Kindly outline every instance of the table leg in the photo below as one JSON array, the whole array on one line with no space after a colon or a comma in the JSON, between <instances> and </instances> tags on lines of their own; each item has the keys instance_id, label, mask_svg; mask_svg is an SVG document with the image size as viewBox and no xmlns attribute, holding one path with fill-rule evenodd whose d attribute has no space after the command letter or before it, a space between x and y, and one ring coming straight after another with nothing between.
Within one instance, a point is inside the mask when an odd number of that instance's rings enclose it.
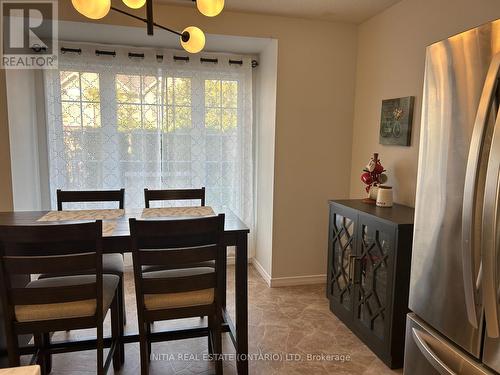
<instances>
[{"instance_id":1,"label":"table leg","mask_svg":"<svg viewBox=\"0 0 500 375\"><path fill-rule=\"evenodd\" d=\"M236 337L237 370L239 375L248 375L248 254L247 233L238 235L236 247L235 264L235 297L236 319Z\"/></svg>"},{"instance_id":2,"label":"table leg","mask_svg":"<svg viewBox=\"0 0 500 375\"><path fill-rule=\"evenodd\" d=\"M221 281L222 286L221 297L221 305L224 312L226 308L227 290L227 245L224 250L224 257L223 255L221 267L224 270L223 275L223 281Z\"/></svg>"}]
</instances>

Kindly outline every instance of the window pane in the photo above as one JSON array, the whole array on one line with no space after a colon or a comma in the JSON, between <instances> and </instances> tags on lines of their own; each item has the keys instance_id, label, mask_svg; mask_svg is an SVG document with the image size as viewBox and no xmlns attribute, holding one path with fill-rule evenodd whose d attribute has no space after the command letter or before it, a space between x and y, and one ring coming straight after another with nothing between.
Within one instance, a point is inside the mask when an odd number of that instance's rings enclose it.
<instances>
[{"instance_id":1,"label":"window pane","mask_svg":"<svg viewBox=\"0 0 500 375\"><path fill-rule=\"evenodd\" d=\"M149 130L156 130L158 127L158 108L157 106L149 105L144 105L143 108L143 128Z\"/></svg>"},{"instance_id":2,"label":"window pane","mask_svg":"<svg viewBox=\"0 0 500 375\"><path fill-rule=\"evenodd\" d=\"M174 124L174 111L173 107L167 107L166 111L163 116L162 122L163 126L163 131L166 132L170 132L174 130L175 129Z\"/></svg>"},{"instance_id":3,"label":"window pane","mask_svg":"<svg viewBox=\"0 0 500 375\"><path fill-rule=\"evenodd\" d=\"M205 80L205 107L220 107L221 103L221 86L219 80Z\"/></svg>"},{"instance_id":4,"label":"window pane","mask_svg":"<svg viewBox=\"0 0 500 375\"><path fill-rule=\"evenodd\" d=\"M80 80L79 73L77 72L61 71L60 74L61 96L61 100L65 101L69 100L74 101L80 101Z\"/></svg>"},{"instance_id":5,"label":"window pane","mask_svg":"<svg viewBox=\"0 0 500 375\"><path fill-rule=\"evenodd\" d=\"M61 102L62 110L62 117L63 127L74 128L79 129L82 124L80 103L75 103Z\"/></svg>"},{"instance_id":6,"label":"window pane","mask_svg":"<svg viewBox=\"0 0 500 375\"><path fill-rule=\"evenodd\" d=\"M160 80L153 76L144 76L142 85L143 99L143 103L150 104L160 104L160 95L159 95L161 87L160 84Z\"/></svg>"},{"instance_id":7,"label":"window pane","mask_svg":"<svg viewBox=\"0 0 500 375\"><path fill-rule=\"evenodd\" d=\"M116 77L116 93L118 102L133 103L140 103L141 81L140 76L130 75L125 75L117 74Z\"/></svg>"},{"instance_id":8,"label":"window pane","mask_svg":"<svg viewBox=\"0 0 500 375\"><path fill-rule=\"evenodd\" d=\"M191 105L191 80L187 78L174 78L174 94L175 98L174 103L176 105L188 106Z\"/></svg>"},{"instance_id":9,"label":"window pane","mask_svg":"<svg viewBox=\"0 0 500 375\"><path fill-rule=\"evenodd\" d=\"M141 106L133 104L117 104L118 124L118 131L132 131L141 128Z\"/></svg>"},{"instance_id":10,"label":"window pane","mask_svg":"<svg viewBox=\"0 0 500 375\"><path fill-rule=\"evenodd\" d=\"M220 130L221 128L221 109L217 108L207 108L205 111L205 124L206 128L214 130Z\"/></svg>"},{"instance_id":11,"label":"window pane","mask_svg":"<svg viewBox=\"0 0 500 375\"><path fill-rule=\"evenodd\" d=\"M167 103L169 105L173 105L174 103L174 79L173 77L169 77L167 78L166 87L166 91L165 96L166 94L165 103Z\"/></svg>"},{"instance_id":12,"label":"window pane","mask_svg":"<svg viewBox=\"0 0 500 375\"><path fill-rule=\"evenodd\" d=\"M81 88L82 100L96 102L100 101L99 79L99 75L96 73L81 73Z\"/></svg>"},{"instance_id":13,"label":"window pane","mask_svg":"<svg viewBox=\"0 0 500 375\"><path fill-rule=\"evenodd\" d=\"M97 128L101 127L100 108L99 103L83 103L82 106L83 122L83 126L86 127Z\"/></svg>"},{"instance_id":14,"label":"window pane","mask_svg":"<svg viewBox=\"0 0 500 375\"><path fill-rule=\"evenodd\" d=\"M237 81L222 81L222 106L226 108L236 108L237 106L238 90L238 85Z\"/></svg>"},{"instance_id":15,"label":"window pane","mask_svg":"<svg viewBox=\"0 0 500 375\"><path fill-rule=\"evenodd\" d=\"M191 107L175 107L175 118L174 116L175 122L175 129L181 129L190 128L191 126Z\"/></svg>"},{"instance_id":16,"label":"window pane","mask_svg":"<svg viewBox=\"0 0 500 375\"><path fill-rule=\"evenodd\" d=\"M226 131L237 128L237 110L235 109L223 109L222 112L222 130Z\"/></svg>"}]
</instances>

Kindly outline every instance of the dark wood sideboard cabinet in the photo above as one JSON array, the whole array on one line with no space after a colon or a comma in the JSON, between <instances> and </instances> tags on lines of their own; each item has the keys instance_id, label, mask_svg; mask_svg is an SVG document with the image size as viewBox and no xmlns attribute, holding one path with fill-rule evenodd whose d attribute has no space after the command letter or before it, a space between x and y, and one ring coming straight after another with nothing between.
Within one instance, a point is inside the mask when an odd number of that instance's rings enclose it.
<instances>
[{"instance_id":1,"label":"dark wood sideboard cabinet","mask_svg":"<svg viewBox=\"0 0 500 375\"><path fill-rule=\"evenodd\" d=\"M330 302L330 310L341 320L390 368L402 368L404 354L405 322L408 309L408 300L412 244L414 209L397 204L390 208L381 208L365 203L361 200L329 200L329 237L327 283L327 296Z\"/></svg>"}]
</instances>

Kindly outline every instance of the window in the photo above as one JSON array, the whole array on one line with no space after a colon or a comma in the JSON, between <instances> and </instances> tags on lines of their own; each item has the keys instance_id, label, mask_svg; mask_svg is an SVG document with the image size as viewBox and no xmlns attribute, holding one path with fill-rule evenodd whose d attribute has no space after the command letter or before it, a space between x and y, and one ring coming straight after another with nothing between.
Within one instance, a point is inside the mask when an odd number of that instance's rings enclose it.
<instances>
[{"instance_id":1,"label":"window","mask_svg":"<svg viewBox=\"0 0 500 375\"><path fill-rule=\"evenodd\" d=\"M251 226L253 222L253 185L251 85L251 65L234 67L221 62L217 65L193 62L156 62L156 53L151 52L152 58L136 61L128 58L128 51L117 48L117 57L99 57L88 47L82 47L82 54L77 56L60 55L60 71L45 71L51 199L55 208L55 189L81 190L126 188L126 208L140 208L144 206L143 189L196 188L205 186L208 205L229 207Z\"/></svg>"},{"instance_id":2,"label":"window","mask_svg":"<svg viewBox=\"0 0 500 375\"><path fill-rule=\"evenodd\" d=\"M62 120L61 139L64 145L64 165L66 169L65 182L70 185L82 185L94 188L99 185L97 170L102 157L99 133L99 128L101 128L100 101L99 74L90 72L60 71L59 75L60 87L60 104Z\"/></svg>"},{"instance_id":3,"label":"window","mask_svg":"<svg viewBox=\"0 0 500 375\"><path fill-rule=\"evenodd\" d=\"M100 119L100 102L99 75L96 73L82 72L60 71L61 101L63 120L63 125L66 130L88 128L97 128L101 126Z\"/></svg>"}]
</instances>

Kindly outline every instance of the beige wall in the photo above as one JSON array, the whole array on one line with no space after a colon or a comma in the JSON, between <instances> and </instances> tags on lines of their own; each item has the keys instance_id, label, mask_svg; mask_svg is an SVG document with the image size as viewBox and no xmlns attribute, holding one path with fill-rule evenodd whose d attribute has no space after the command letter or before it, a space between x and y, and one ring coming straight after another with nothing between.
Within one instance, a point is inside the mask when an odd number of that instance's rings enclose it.
<instances>
[{"instance_id":1,"label":"beige wall","mask_svg":"<svg viewBox=\"0 0 500 375\"><path fill-rule=\"evenodd\" d=\"M254 104L257 124L255 136L256 142L256 220L257 224L256 231L255 262L259 262L257 266L263 268L266 279L270 278L272 267L273 245L273 226L274 176L275 140L276 106L277 72L278 51L277 42L273 39L260 54L260 64L256 81L259 94Z\"/></svg>"},{"instance_id":2,"label":"beige wall","mask_svg":"<svg viewBox=\"0 0 500 375\"><path fill-rule=\"evenodd\" d=\"M278 39L278 73L275 141L273 234L272 277L280 277L325 274L326 265L327 223L327 199L334 197L346 197L349 192L349 179L351 150L356 42L356 26L348 24L323 22L281 17L225 12L219 17L211 19L199 15L194 7L174 7L157 5L155 9L156 22L178 29L192 24L200 26L208 33L244 36L269 37ZM60 1L59 17L65 20L82 21L82 17L73 10L69 1ZM114 14L107 17L103 22L131 26L144 26L139 22L120 15ZM9 191L8 178L0 181L4 190ZM5 110L0 107L0 119L5 118ZM8 167L8 155L4 154L2 160ZM6 84L0 82L2 91ZM2 142L9 138L2 136Z\"/></svg>"},{"instance_id":3,"label":"beige wall","mask_svg":"<svg viewBox=\"0 0 500 375\"><path fill-rule=\"evenodd\" d=\"M363 185L359 179L362 169L373 152L379 152L384 166L387 168L391 183L395 188L395 201L414 206L415 195L421 106L423 85L425 54L425 46L478 25L500 17L500 5L498 0L404 0L359 26L358 39L358 58L357 67L350 192L351 197L360 197L364 195ZM379 131L381 100L411 95L416 96L413 132L411 147L383 146L379 144Z\"/></svg>"}]
</instances>

